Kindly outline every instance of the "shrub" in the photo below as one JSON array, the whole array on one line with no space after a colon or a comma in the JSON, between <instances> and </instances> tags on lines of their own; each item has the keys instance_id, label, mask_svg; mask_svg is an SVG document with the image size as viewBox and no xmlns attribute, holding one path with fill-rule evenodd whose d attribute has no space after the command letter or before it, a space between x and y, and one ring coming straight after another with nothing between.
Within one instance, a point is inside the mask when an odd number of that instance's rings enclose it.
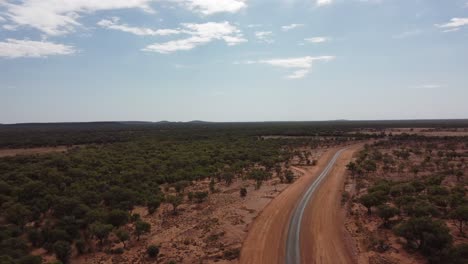
<instances>
[{"instance_id":1,"label":"shrub","mask_svg":"<svg viewBox=\"0 0 468 264\"><path fill-rule=\"evenodd\" d=\"M159 254L159 247L155 245L150 245L147 249L147 253L150 258L157 258Z\"/></svg>"},{"instance_id":2,"label":"shrub","mask_svg":"<svg viewBox=\"0 0 468 264\"><path fill-rule=\"evenodd\" d=\"M54 252L59 260L64 263L68 263L71 253L71 247L69 242L65 241L58 241L54 243L53 248Z\"/></svg>"},{"instance_id":3,"label":"shrub","mask_svg":"<svg viewBox=\"0 0 468 264\"><path fill-rule=\"evenodd\" d=\"M247 189L243 187L240 189L240 197L246 197L247 193Z\"/></svg>"}]
</instances>

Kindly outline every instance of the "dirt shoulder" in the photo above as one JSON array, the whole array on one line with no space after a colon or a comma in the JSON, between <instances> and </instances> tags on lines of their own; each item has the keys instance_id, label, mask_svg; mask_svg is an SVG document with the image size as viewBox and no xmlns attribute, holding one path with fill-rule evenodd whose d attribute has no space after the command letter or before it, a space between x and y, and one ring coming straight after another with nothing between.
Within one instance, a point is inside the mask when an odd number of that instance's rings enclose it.
<instances>
[{"instance_id":1,"label":"dirt shoulder","mask_svg":"<svg viewBox=\"0 0 468 264\"><path fill-rule=\"evenodd\" d=\"M305 174L293 184L283 191L280 195L270 202L257 218L249 229L249 233L243 244L240 259L240 263L245 264L257 264L266 263L271 264L284 262L285 254L285 243L287 235L287 228L289 224L290 216L297 202L306 189L315 179L328 163L331 159L338 149L337 148L326 151L318 161L317 166L297 168L295 169Z\"/></svg>"}]
</instances>

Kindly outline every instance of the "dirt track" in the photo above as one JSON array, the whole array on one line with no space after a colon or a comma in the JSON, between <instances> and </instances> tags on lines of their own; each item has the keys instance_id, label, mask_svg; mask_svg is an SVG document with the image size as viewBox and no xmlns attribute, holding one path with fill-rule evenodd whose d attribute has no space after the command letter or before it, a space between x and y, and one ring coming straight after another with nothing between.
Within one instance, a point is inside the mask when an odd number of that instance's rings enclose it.
<instances>
[{"instance_id":1,"label":"dirt track","mask_svg":"<svg viewBox=\"0 0 468 264\"><path fill-rule=\"evenodd\" d=\"M357 147L353 147L342 153L336 164L312 198L305 211L301 230L301 255L302 263L354 263L354 259L345 239L344 220L340 210L341 192L344 179L343 174L347 163ZM290 217L297 203L305 191L325 167L338 149L334 149L325 153L319 161L317 166L308 168L298 169L305 174L272 201L255 220L243 245L240 258L240 264L285 263L285 249Z\"/></svg>"}]
</instances>

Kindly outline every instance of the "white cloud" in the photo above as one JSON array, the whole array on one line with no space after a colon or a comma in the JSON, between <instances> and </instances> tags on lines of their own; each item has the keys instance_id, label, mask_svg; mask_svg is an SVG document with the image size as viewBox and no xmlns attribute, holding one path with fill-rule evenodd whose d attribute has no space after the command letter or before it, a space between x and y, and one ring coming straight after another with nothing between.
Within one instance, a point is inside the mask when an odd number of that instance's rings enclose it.
<instances>
[{"instance_id":1,"label":"white cloud","mask_svg":"<svg viewBox=\"0 0 468 264\"><path fill-rule=\"evenodd\" d=\"M330 40L330 38L326 37L311 37L313 38L308 38L304 39L306 42L318 44L316 43L322 43L326 42Z\"/></svg>"},{"instance_id":2,"label":"white cloud","mask_svg":"<svg viewBox=\"0 0 468 264\"><path fill-rule=\"evenodd\" d=\"M272 40L273 34L273 32L271 31L259 31L254 33L256 38L259 42L268 43L270 44L274 42L273 38Z\"/></svg>"},{"instance_id":3,"label":"white cloud","mask_svg":"<svg viewBox=\"0 0 468 264\"><path fill-rule=\"evenodd\" d=\"M443 30L442 32L446 33L451 32L455 32L460 30L460 28L450 28L452 29Z\"/></svg>"},{"instance_id":4,"label":"white cloud","mask_svg":"<svg viewBox=\"0 0 468 264\"><path fill-rule=\"evenodd\" d=\"M324 6L332 4L333 1L331 0L317 0L316 3L316 5L320 7L320 6Z\"/></svg>"},{"instance_id":5,"label":"white cloud","mask_svg":"<svg viewBox=\"0 0 468 264\"><path fill-rule=\"evenodd\" d=\"M392 37L395 39L401 39L411 37L418 35L419 35L423 32L420 30L410 30L412 31L407 31L397 34Z\"/></svg>"},{"instance_id":6,"label":"white cloud","mask_svg":"<svg viewBox=\"0 0 468 264\"><path fill-rule=\"evenodd\" d=\"M415 89L434 89L441 88L442 86L438 84L423 84L421 85L416 85L410 86L410 88Z\"/></svg>"},{"instance_id":7,"label":"white cloud","mask_svg":"<svg viewBox=\"0 0 468 264\"><path fill-rule=\"evenodd\" d=\"M264 25L260 24L250 24L246 26L249 28L254 28L261 27Z\"/></svg>"},{"instance_id":8,"label":"white cloud","mask_svg":"<svg viewBox=\"0 0 468 264\"><path fill-rule=\"evenodd\" d=\"M285 77L288 79L299 79L304 77L310 72L314 62L321 61L327 62L336 58L333 56L322 56L316 57L307 56L303 57L294 58L274 59L263 60L251 61L247 61L243 64L264 64L276 67L282 68L289 69L293 70L293 72Z\"/></svg>"},{"instance_id":9,"label":"white cloud","mask_svg":"<svg viewBox=\"0 0 468 264\"><path fill-rule=\"evenodd\" d=\"M97 25L98 25L104 28L121 31L133 34L140 36L165 36L170 35L179 34L182 32L178 29L158 29L156 30L148 28L137 27L133 27L126 24L119 24L120 20L118 17L114 17L111 19L105 19L98 22Z\"/></svg>"},{"instance_id":10,"label":"white cloud","mask_svg":"<svg viewBox=\"0 0 468 264\"><path fill-rule=\"evenodd\" d=\"M154 52L165 54L174 53L172 52L190 50L198 46L203 45L216 40L223 40L229 46L233 46L247 41L243 36L241 31L236 27L225 21L220 23L211 22L200 24L186 23L182 24L183 30L182 32L191 36L187 38L161 43L157 43L150 45L143 49L143 51Z\"/></svg>"},{"instance_id":11,"label":"white cloud","mask_svg":"<svg viewBox=\"0 0 468 264\"><path fill-rule=\"evenodd\" d=\"M3 22L7 20L1 16L0 17L0 22Z\"/></svg>"},{"instance_id":12,"label":"white cloud","mask_svg":"<svg viewBox=\"0 0 468 264\"><path fill-rule=\"evenodd\" d=\"M450 21L450 22L443 24L436 24L435 26L442 29L447 29L443 32L448 32L455 31L459 29L464 26L467 26L468 24L468 18L452 18Z\"/></svg>"},{"instance_id":13,"label":"white cloud","mask_svg":"<svg viewBox=\"0 0 468 264\"><path fill-rule=\"evenodd\" d=\"M69 33L73 31L75 27L81 25L78 20L82 14L88 14L98 11L137 8L149 12L154 12L151 8L149 4L152 0L72 0L24 0L20 2L11 3L9 2L1 3L6 9L6 14L10 22L19 26L28 26L39 30L49 35L61 35Z\"/></svg>"},{"instance_id":14,"label":"white cloud","mask_svg":"<svg viewBox=\"0 0 468 264\"><path fill-rule=\"evenodd\" d=\"M52 55L67 55L75 53L75 50L73 46L71 46L44 41L19 40L13 39L7 39L6 42L0 42L0 57L12 58L29 57L35 58L46 57Z\"/></svg>"},{"instance_id":15,"label":"white cloud","mask_svg":"<svg viewBox=\"0 0 468 264\"><path fill-rule=\"evenodd\" d=\"M285 31L287 31L295 29L299 27L303 27L305 25L303 24L292 24L288 25L282 26L282 30Z\"/></svg>"},{"instance_id":16,"label":"white cloud","mask_svg":"<svg viewBox=\"0 0 468 264\"><path fill-rule=\"evenodd\" d=\"M246 0L170 0L170 1L179 3L188 9L192 11L200 13L204 15L209 15L217 13L236 13L243 9L247 7Z\"/></svg>"}]
</instances>

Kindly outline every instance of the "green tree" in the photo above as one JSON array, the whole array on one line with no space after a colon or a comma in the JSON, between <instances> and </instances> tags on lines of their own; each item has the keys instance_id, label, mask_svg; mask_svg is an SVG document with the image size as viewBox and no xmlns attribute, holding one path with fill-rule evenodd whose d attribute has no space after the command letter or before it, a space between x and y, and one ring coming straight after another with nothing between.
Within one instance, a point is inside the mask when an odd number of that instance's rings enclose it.
<instances>
[{"instance_id":1,"label":"green tree","mask_svg":"<svg viewBox=\"0 0 468 264\"><path fill-rule=\"evenodd\" d=\"M384 201L383 195L379 193L368 193L359 198L359 202L366 207L368 211L367 210L369 217L372 213L371 208L379 205L383 203Z\"/></svg>"},{"instance_id":2,"label":"green tree","mask_svg":"<svg viewBox=\"0 0 468 264\"><path fill-rule=\"evenodd\" d=\"M58 241L54 243L53 248L54 252L59 260L64 263L68 263L71 253L71 246L69 242L65 241Z\"/></svg>"},{"instance_id":3,"label":"green tree","mask_svg":"<svg viewBox=\"0 0 468 264\"><path fill-rule=\"evenodd\" d=\"M117 227L121 226L125 224L129 221L129 216L128 212L122 210L116 209L115 209L110 212L109 212L107 221L108 223L113 225L113 226Z\"/></svg>"},{"instance_id":4,"label":"green tree","mask_svg":"<svg viewBox=\"0 0 468 264\"><path fill-rule=\"evenodd\" d=\"M94 223L90 226L90 230L93 235L100 240L100 244L102 247L104 239L107 239L108 235L109 235L113 228L113 226L108 224L104 224L97 222L98 223Z\"/></svg>"},{"instance_id":5,"label":"green tree","mask_svg":"<svg viewBox=\"0 0 468 264\"><path fill-rule=\"evenodd\" d=\"M148 213L151 214L152 214L160 207L161 203L161 199L158 197L154 197L150 199L147 202Z\"/></svg>"},{"instance_id":6,"label":"green tree","mask_svg":"<svg viewBox=\"0 0 468 264\"><path fill-rule=\"evenodd\" d=\"M446 225L440 221L434 221L429 217L415 217L403 222L396 226L394 230L397 235L404 237L407 241L408 246L421 250L423 254L427 256L440 254L441 251L451 246L452 238Z\"/></svg>"},{"instance_id":7,"label":"green tree","mask_svg":"<svg viewBox=\"0 0 468 264\"><path fill-rule=\"evenodd\" d=\"M139 240L141 235L147 233L149 233L151 230L151 224L147 222L141 221L142 220L135 222L135 232L137 236L137 240Z\"/></svg>"},{"instance_id":8,"label":"green tree","mask_svg":"<svg viewBox=\"0 0 468 264\"><path fill-rule=\"evenodd\" d=\"M183 197L179 195L168 195L165 200L173 206L173 213L174 215L177 214L177 207L182 204L183 200Z\"/></svg>"},{"instance_id":9,"label":"green tree","mask_svg":"<svg viewBox=\"0 0 468 264\"><path fill-rule=\"evenodd\" d=\"M247 193L247 189L244 187L243 186L240 190L240 197L246 197Z\"/></svg>"},{"instance_id":10,"label":"green tree","mask_svg":"<svg viewBox=\"0 0 468 264\"><path fill-rule=\"evenodd\" d=\"M116 231L115 234L119 240L123 243L124 248L126 248L126 246L125 242L129 240L130 239L130 235L129 234L126 230L120 229Z\"/></svg>"},{"instance_id":11,"label":"green tree","mask_svg":"<svg viewBox=\"0 0 468 264\"><path fill-rule=\"evenodd\" d=\"M389 206L385 204L378 206L378 210L377 212L379 217L383 219L384 221L384 226L388 227L389 223L389 219L399 214L399 210L397 208Z\"/></svg>"},{"instance_id":12,"label":"green tree","mask_svg":"<svg viewBox=\"0 0 468 264\"><path fill-rule=\"evenodd\" d=\"M287 170L286 172L285 170L285 176L286 182L290 184L291 183L294 181L294 174L291 170Z\"/></svg>"},{"instance_id":13,"label":"green tree","mask_svg":"<svg viewBox=\"0 0 468 264\"><path fill-rule=\"evenodd\" d=\"M147 249L147 253L150 258L157 258L159 254L159 247L155 245L150 245Z\"/></svg>"},{"instance_id":14,"label":"green tree","mask_svg":"<svg viewBox=\"0 0 468 264\"><path fill-rule=\"evenodd\" d=\"M463 229L464 225L468 220L468 206L466 205L465 205L457 207L453 212L450 213L449 217L452 219L457 220L459 224L458 225L460 233L460 234L464 234Z\"/></svg>"}]
</instances>

